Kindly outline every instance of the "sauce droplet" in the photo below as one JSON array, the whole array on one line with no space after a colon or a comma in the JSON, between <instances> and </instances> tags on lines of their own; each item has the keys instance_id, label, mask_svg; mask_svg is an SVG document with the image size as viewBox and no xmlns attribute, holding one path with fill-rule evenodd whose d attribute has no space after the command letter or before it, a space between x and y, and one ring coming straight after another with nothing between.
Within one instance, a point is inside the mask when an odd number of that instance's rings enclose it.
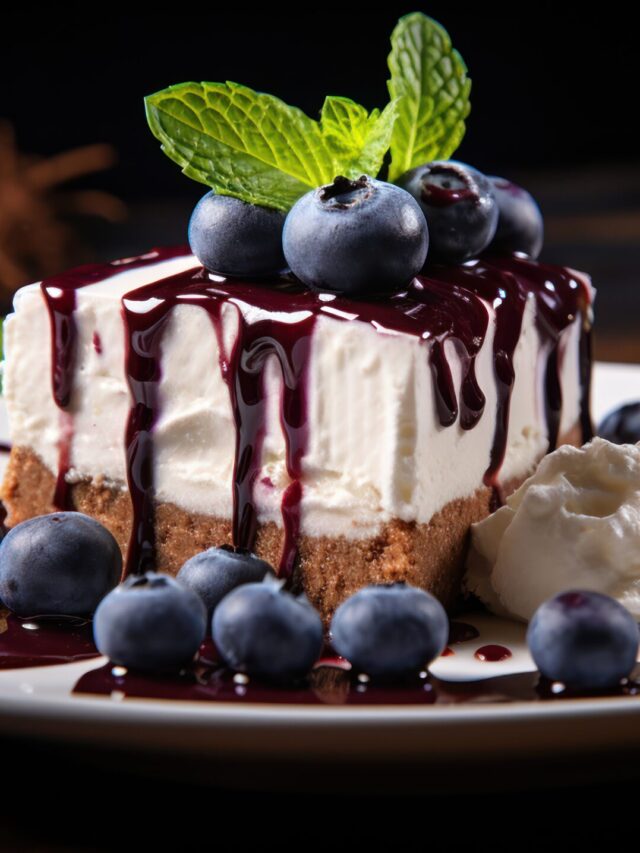
<instances>
[{"instance_id":1,"label":"sauce droplet","mask_svg":"<svg viewBox=\"0 0 640 853\"><path fill-rule=\"evenodd\" d=\"M507 647L497 644L488 644L477 649L474 655L476 659L486 662L500 662L512 657L512 652Z\"/></svg>"}]
</instances>

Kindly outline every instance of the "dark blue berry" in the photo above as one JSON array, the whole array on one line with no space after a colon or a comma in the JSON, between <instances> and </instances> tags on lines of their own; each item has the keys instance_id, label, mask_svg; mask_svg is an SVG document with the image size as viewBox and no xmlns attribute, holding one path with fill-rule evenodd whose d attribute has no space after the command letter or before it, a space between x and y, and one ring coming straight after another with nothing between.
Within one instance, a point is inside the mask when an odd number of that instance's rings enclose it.
<instances>
[{"instance_id":1,"label":"dark blue berry","mask_svg":"<svg viewBox=\"0 0 640 853\"><path fill-rule=\"evenodd\" d=\"M542 248L544 232L542 215L539 207L535 200L525 189L502 178L493 176L488 178L493 187L493 193L499 209L498 223L495 235L487 250L492 253L505 254L521 252L534 259L538 257Z\"/></svg>"},{"instance_id":2,"label":"dark blue berry","mask_svg":"<svg viewBox=\"0 0 640 853\"><path fill-rule=\"evenodd\" d=\"M634 444L640 441L640 401L621 406L607 415L598 427L597 434L603 438L617 444Z\"/></svg>"},{"instance_id":3,"label":"dark blue berry","mask_svg":"<svg viewBox=\"0 0 640 853\"><path fill-rule=\"evenodd\" d=\"M94 615L94 639L98 650L116 664L145 671L174 671L190 664L205 636L207 619L206 607L198 595L167 575L149 572L142 575L132 575L104 598Z\"/></svg>"},{"instance_id":4,"label":"dark blue berry","mask_svg":"<svg viewBox=\"0 0 640 853\"><path fill-rule=\"evenodd\" d=\"M280 583L268 580L263 583L254 583L242 585L227 595L213 612L212 635L216 647L228 666L234 670L273 680L289 680L306 674L320 654L323 640L323 628L320 616L304 597L296 597L283 590Z\"/></svg>"},{"instance_id":5,"label":"dark blue berry","mask_svg":"<svg viewBox=\"0 0 640 853\"><path fill-rule=\"evenodd\" d=\"M282 232L285 216L283 212L251 204L232 197L209 192L200 199L193 212L189 224L188 237L192 252L206 269L212 272L233 277L256 277L279 273L286 265L282 250Z\"/></svg>"},{"instance_id":6,"label":"dark blue berry","mask_svg":"<svg viewBox=\"0 0 640 853\"><path fill-rule=\"evenodd\" d=\"M596 592L579 590L564 592L544 602L535 613L529 625L527 636L530 652L540 672L550 680L562 682L571 688L594 689L613 687L630 674L635 665L639 641L638 625L630 612L614 599Z\"/></svg>"},{"instance_id":7,"label":"dark blue berry","mask_svg":"<svg viewBox=\"0 0 640 853\"><path fill-rule=\"evenodd\" d=\"M305 284L313 289L339 292L351 295L373 295L398 289L407 285L423 266L429 245L428 231L424 217L413 198L397 186L365 176L353 181L340 176L331 184L311 191L297 201L286 218L283 235L283 246L286 259L292 272Z\"/></svg>"},{"instance_id":8,"label":"dark blue berry","mask_svg":"<svg viewBox=\"0 0 640 853\"><path fill-rule=\"evenodd\" d=\"M490 181L474 168L456 161L434 161L410 170L398 179L397 184L404 188L417 200L427 220L430 239L429 262L458 264L477 256L488 246L494 236L498 221L498 208Z\"/></svg>"},{"instance_id":9,"label":"dark blue berry","mask_svg":"<svg viewBox=\"0 0 640 853\"><path fill-rule=\"evenodd\" d=\"M9 609L21 615L91 615L105 595L119 583L122 571L122 558L118 544L110 532L93 518L77 512L58 512L24 521L9 531L0 545L0 598Z\"/></svg>"},{"instance_id":10,"label":"dark blue berry","mask_svg":"<svg viewBox=\"0 0 640 853\"><path fill-rule=\"evenodd\" d=\"M267 575L276 577L273 569L269 564L250 552L234 549L227 546L211 548L194 556L183 565L177 576L177 580L200 595L206 606L210 615L222 599L233 589L243 584L262 581Z\"/></svg>"},{"instance_id":11,"label":"dark blue berry","mask_svg":"<svg viewBox=\"0 0 640 853\"><path fill-rule=\"evenodd\" d=\"M331 622L331 641L336 652L350 661L355 670L373 676L400 676L417 672L425 667L442 652L447 643L449 626L445 609L435 597L419 588L402 583L363 587L338 607Z\"/></svg>"}]
</instances>

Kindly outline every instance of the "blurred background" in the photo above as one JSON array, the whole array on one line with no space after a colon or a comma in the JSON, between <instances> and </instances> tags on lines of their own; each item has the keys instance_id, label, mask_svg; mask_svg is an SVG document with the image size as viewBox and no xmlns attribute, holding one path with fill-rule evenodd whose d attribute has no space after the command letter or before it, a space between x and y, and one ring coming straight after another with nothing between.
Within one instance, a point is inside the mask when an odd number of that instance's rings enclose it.
<instances>
[{"instance_id":1,"label":"blurred background","mask_svg":"<svg viewBox=\"0 0 640 853\"><path fill-rule=\"evenodd\" d=\"M388 12L327 6L318 9L313 29L298 16L276 12L208 12L202 7L155 6L152 15L126 15L111 5L100 20L86 5L67 4L64 10L15 12L0 54L0 281L3 311L8 309L11 292L21 284L78 263L137 254L155 245L185 242L189 212L206 188L187 179L164 155L145 124L143 96L182 80L233 80L277 95L316 117L326 94L347 95L371 108L385 104L389 35L399 15L420 8L443 23L466 61L473 82L472 105L466 137L456 156L488 173L503 175L523 184L536 196L545 214L546 242L542 258L589 271L598 290L596 354L601 359L640 361L640 337L636 333L640 301L640 154L635 127L637 34L625 20L622 4L607 4L608 15L561 10L558 3L539 3L504 14L486 3L471 5L431 2L426 6L397 7Z\"/></svg>"}]
</instances>

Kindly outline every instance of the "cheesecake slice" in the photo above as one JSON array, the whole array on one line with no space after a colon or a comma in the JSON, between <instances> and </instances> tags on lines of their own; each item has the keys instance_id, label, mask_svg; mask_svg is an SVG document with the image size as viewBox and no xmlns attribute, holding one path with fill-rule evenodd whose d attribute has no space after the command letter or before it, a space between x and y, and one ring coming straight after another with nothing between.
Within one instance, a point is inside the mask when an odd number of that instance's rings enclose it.
<instances>
[{"instance_id":1,"label":"cheesecake slice","mask_svg":"<svg viewBox=\"0 0 640 853\"><path fill-rule=\"evenodd\" d=\"M561 442L580 444L591 436L589 411L591 284L584 274L514 256L475 260L456 267L435 266L401 292L372 302L310 291L288 278L247 282L208 274L186 248L162 249L102 266L87 266L19 290L5 326L4 391L10 418L13 447L2 490L9 526L54 509L77 509L97 518L111 530L122 548L128 573L154 568L175 574L187 558L209 546L227 543L254 550L307 595L326 620L343 599L366 583L405 580L431 591L450 607L459 592L469 529L530 473L540 457Z\"/></svg>"}]
</instances>

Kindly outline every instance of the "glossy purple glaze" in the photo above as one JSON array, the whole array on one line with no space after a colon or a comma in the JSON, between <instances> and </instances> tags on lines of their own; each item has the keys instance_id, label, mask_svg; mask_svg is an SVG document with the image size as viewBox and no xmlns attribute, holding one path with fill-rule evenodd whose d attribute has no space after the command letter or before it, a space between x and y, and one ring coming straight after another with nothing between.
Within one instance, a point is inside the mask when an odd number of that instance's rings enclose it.
<instances>
[{"instance_id":1,"label":"glossy purple glaze","mask_svg":"<svg viewBox=\"0 0 640 853\"><path fill-rule=\"evenodd\" d=\"M92 625L90 621L70 618L60 619L38 617L20 618L0 607L0 670L36 666L55 665L99 656L93 641Z\"/></svg>"}]
</instances>

